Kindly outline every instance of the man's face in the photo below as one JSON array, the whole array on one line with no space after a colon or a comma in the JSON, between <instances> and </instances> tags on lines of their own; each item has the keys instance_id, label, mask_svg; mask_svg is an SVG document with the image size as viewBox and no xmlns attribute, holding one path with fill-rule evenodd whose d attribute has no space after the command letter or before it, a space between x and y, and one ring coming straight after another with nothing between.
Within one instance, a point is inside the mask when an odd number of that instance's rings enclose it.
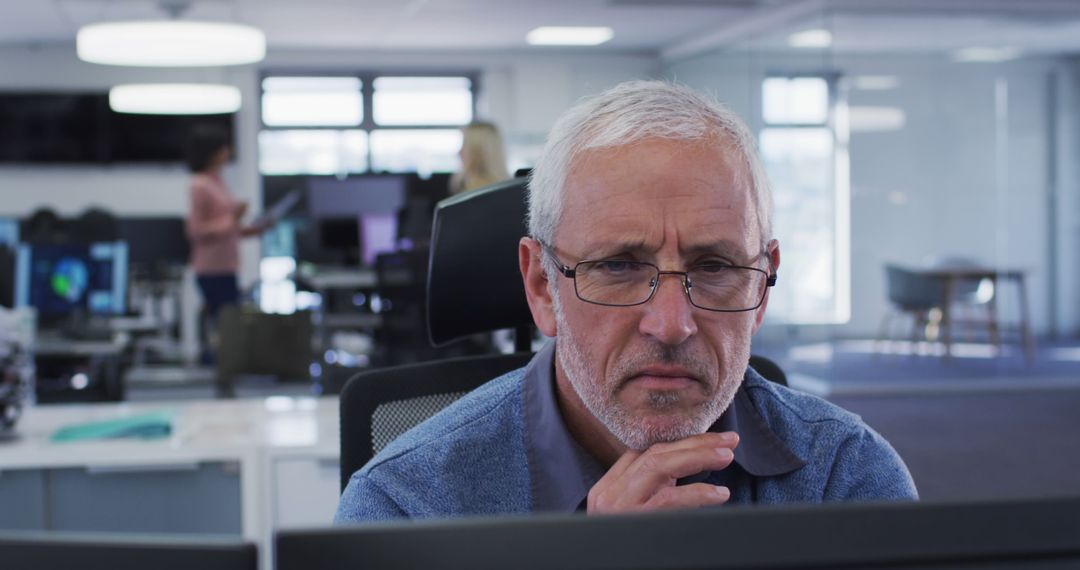
<instances>
[{"instance_id":1,"label":"man's face","mask_svg":"<svg viewBox=\"0 0 1080 570\"><path fill-rule=\"evenodd\" d=\"M553 306L557 340L557 374L566 379L590 413L627 447L640 450L660 441L673 441L706 431L732 401L748 363L751 336L759 324L764 310L730 313L712 312L691 306L678 276L662 276L656 293L647 304L629 307L608 307L585 303L576 297L572 280L554 274ZM750 176L729 151L716 144L679 142L655 139L628 146L589 151L575 161L565 184L563 215L552 246L563 263L573 266L577 261L616 258L650 262L665 270L683 271L709 261L769 269L768 258L761 253L761 239L749 188Z\"/></svg>"}]
</instances>

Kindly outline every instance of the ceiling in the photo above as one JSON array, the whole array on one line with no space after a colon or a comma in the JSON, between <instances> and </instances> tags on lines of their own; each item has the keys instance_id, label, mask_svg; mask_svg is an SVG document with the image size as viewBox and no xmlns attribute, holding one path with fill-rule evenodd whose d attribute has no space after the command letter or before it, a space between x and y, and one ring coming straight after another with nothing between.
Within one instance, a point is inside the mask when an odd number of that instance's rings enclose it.
<instances>
[{"instance_id":1,"label":"ceiling","mask_svg":"<svg viewBox=\"0 0 1080 570\"><path fill-rule=\"evenodd\" d=\"M1008 45L1039 53L1080 53L1080 0L193 0L182 18L244 22L265 30L270 51L334 49L401 51L461 50L536 51L566 49L529 47L523 39L528 31L539 25L605 25L615 29L614 40L590 49L598 53L654 53L671 60L719 47L746 44L785 50L789 32L821 26L832 31L835 51L940 51L979 45ZM0 45L32 46L73 44L76 30L83 24L101 21L167 17L157 0L0 0Z\"/></svg>"}]
</instances>

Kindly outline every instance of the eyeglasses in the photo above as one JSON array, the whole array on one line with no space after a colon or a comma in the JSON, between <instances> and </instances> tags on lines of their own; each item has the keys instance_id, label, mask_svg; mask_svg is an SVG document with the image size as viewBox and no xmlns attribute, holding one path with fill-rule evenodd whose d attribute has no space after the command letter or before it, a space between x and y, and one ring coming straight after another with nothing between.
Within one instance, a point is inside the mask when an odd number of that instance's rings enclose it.
<instances>
[{"instance_id":1,"label":"eyeglasses","mask_svg":"<svg viewBox=\"0 0 1080 570\"><path fill-rule=\"evenodd\" d=\"M775 286L777 275L758 268L721 263L706 263L695 266L686 271L663 271L652 263L616 259L584 260L571 267L559 260L552 248L543 242L539 242L545 253L555 262L560 273L574 281L575 291L579 299L592 304L623 307L644 304L654 296L662 275L679 275L691 305L702 309L719 312L741 312L755 310L763 303L768 287Z\"/></svg>"}]
</instances>

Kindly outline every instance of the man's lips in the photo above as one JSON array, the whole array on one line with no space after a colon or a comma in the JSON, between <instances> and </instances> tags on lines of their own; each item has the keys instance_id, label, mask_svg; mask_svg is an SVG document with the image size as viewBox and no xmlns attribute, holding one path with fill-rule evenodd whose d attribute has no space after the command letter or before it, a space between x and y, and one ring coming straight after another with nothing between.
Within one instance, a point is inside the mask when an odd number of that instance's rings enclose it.
<instances>
[{"instance_id":1,"label":"man's lips","mask_svg":"<svg viewBox=\"0 0 1080 570\"><path fill-rule=\"evenodd\" d=\"M628 384L635 384L643 388L653 390L675 390L687 388L700 381L690 370L675 366L652 366L638 371L628 379Z\"/></svg>"}]
</instances>

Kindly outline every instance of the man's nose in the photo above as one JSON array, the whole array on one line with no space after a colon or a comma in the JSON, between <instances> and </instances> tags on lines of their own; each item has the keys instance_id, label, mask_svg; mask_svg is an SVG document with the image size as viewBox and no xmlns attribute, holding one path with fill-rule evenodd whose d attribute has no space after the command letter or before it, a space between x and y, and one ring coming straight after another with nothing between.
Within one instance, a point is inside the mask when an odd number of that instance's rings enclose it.
<instances>
[{"instance_id":1,"label":"man's nose","mask_svg":"<svg viewBox=\"0 0 1080 570\"><path fill-rule=\"evenodd\" d=\"M682 343L697 332L697 326L694 319L693 310L684 286L684 276L663 274L659 276L659 282L651 300L644 305L644 314L639 325L639 332L655 339L663 344L674 345Z\"/></svg>"}]
</instances>

